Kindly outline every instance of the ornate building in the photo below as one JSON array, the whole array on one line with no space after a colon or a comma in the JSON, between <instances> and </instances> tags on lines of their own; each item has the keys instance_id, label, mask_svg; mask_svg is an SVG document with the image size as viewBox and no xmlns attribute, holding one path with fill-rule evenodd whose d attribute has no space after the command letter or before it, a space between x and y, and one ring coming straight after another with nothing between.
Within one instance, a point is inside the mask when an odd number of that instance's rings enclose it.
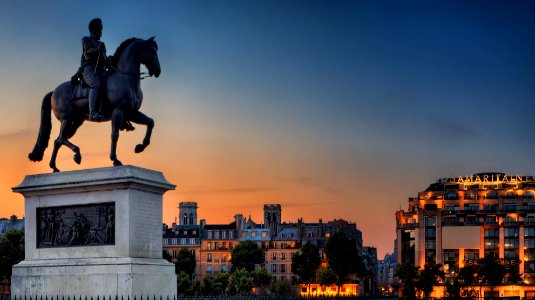
<instances>
[{"instance_id":1,"label":"ornate building","mask_svg":"<svg viewBox=\"0 0 535 300\"><path fill-rule=\"evenodd\" d=\"M199 273L201 277L213 274L229 272L231 269L231 254L234 247L239 243L238 236L238 229L235 221L229 224L207 224L203 226L199 262L200 260L200 268Z\"/></svg>"},{"instance_id":2,"label":"ornate building","mask_svg":"<svg viewBox=\"0 0 535 300\"><path fill-rule=\"evenodd\" d=\"M179 225L173 223L170 229L164 224L163 231L163 250L167 252L172 258L172 262L176 263L179 251L184 248L195 254L196 260L197 261L195 275L200 277L201 263L199 259L201 256L200 252L201 246L201 232L202 228L201 225L197 224L197 202L181 202L179 205Z\"/></svg>"},{"instance_id":3,"label":"ornate building","mask_svg":"<svg viewBox=\"0 0 535 300\"><path fill-rule=\"evenodd\" d=\"M397 250L397 263L409 262L421 267L428 263L436 262L444 265L444 269L450 273L455 272L469 262L489 255L518 264L518 272L524 274L524 284L535 284L535 181L532 176L516 175L507 175L503 173L481 173L468 176L462 176L439 179L423 191L419 192L417 198L409 198L407 211L403 210L396 212Z\"/></svg>"}]
</instances>

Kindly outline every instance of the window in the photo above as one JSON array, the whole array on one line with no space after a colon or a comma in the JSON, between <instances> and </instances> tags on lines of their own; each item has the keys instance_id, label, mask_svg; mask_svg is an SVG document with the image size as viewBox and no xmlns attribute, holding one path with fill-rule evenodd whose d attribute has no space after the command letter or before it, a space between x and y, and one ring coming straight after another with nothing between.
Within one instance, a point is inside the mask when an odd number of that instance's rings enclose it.
<instances>
[{"instance_id":1,"label":"window","mask_svg":"<svg viewBox=\"0 0 535 300\"><path fill-rule=\"evenodd\" d=\"M229 239L233 239L233 231L229 231L228 237Z\"/></svg>"},{"instance_id":2,"label":"window","mask_svg":"<svg viewBox=\"0 0 535 300\"><path fill-rule=\"evenodd\" d=\"M207 272L208 274L212 274L213 270L212 272L212 267L213 266L209 265L207 267Z\"/></svg>"},{"instance_id":3,"label":"window","mask_svg":"<svg viewBox=\"0 0 535 300\"><path fill-rule=\"evenodd\" d=\"M446 194L445 199L449 200L453 200L458 199L458 197L456 193L454 192L450 192Z\"/></svg>"},{"instance_id":4,"label":"window","mask_svg":"<svg viewBox=\"0 0 535 300\"><path fill-rule=\"evenodd\" d=\"M208 242L208 250L213 250L212 246L212 242Z\"/></svg>"},{"instance_id":5,"label":"window","mask_svg":"<svg viewBox=\"0 0 535 300\"><path fill-rule=\"evenodd\" d=\"M251 233L251 237L253 237L253 238L257 236L257 232L256 231L252 231Z\"/></svg>"},{"instance_id":6,"label":"window","mask_svg":"<svg viewBox=\"0 0 535 300\"><path fill-rule=\"evenodd\" d=\"M436 240L427 240L425 241L426 247L426 249L436 249Z\"/></svg>"},{"instance_id":7,"label":"window","mask_svg":"<svg viewBox=\"0 0 535 300\"><path fill-rule=\"evenodd\" d=\"M484 237L489 237L498 238L499 236L499 229L495 228L492 228L488 229L484 229Z\"/></svg>"},{"instance_id":8,"label":"window","mask_svg":"<svg viewBox=\"0 0 535 300\"><path fill-rule=\"evenodd\" d=\"M227 266L225 265L221 265L221 271L222 273L226 273L227 271Z\"/></svg>"},{"instance_id":9,"label":"window","mask_svg":"<svg viewBox=\"0 0 535 300\"><path fill-rule=\"evenodd\" d=\"M227 235L227 231L225 230L223 230L222 233L222 239L226 239Z\"/></svg>"},{"instance_id":10,"label":"window","mask_svg":"<svg viewBox=\"0 0 535 300\"><path fill-rule=\"evenodd\" d=\"M281 260L285 260L286 258L286 253L284 252L282 252L280 258L281 256Z\"/></svg>"},{"instance_id":11,"label":"window","mask_svg":"<svg viewBox=\"0 0 535 300\"><path fill-rule=\"evenodd\" d=\"M497 219L496 216L486 216L485 219L485 223L488 224L495 224L497 223Z\"/></svg>"},{"instance_id":12,"label":"window","mask_svg":"<svg viewBox=\"0 0 535 300\"><path fill-rule=\"evenodd\" d=\"M213 254L209 253L207 255L207 262L212 262L212 255Z\"/></svg>"},{"instance_id":13,"label":"window","mask_svg":"<svg viewBox=\"0 0 535 300\"><path fill-rule=\"evenodd\" d=\"M213 234L212 230L208 230L207 233L207 237L208 239L212 239Z\"/></svg>"},{"instance_id":14,"label":"window","mask_svg":"<svg viewBox=\"0 0 535 300\"><path fill-rule=\"evenodd\" d=\"M276 260L277 258L277 254L278 253L274 252L272 254L272 260Z\"/></svg>"},{"instance_id":15,"label":"window","mask_svg":"<svg viewBox=\"0 0 535 300\"><path fill-rule=\"evenodd\" d=\"M262 231L261 234L262 237L267 237L268 233L267 231Z\"/></svg>"},{"instance_id":16,"label":"window","mask_svg":"<svg viewBox=\"0 0 535 300\"><path fill-rule=\"evenodd\" d=\"M425 230L425 237L435 237L436 235L436 229L432 229L428 228L426 229Z\"/></svg>"},{"instance_id":17,"label":"window","mask_svg":"<svg viewBox=\"0 0 535 300\"><path fill-rule=\"evenodd\" d=\"M219 246L219 242L215 242L214 244L215 250L220 250Z\"/></svg>"},{"instance_id":18,"label":"window","mask_svg":"<svg viewBox=\"0 0 535 300\"><path fill-rule=\"evenodd\" d=\"M436 217L428 217L426 218L425 219L425 226L436 226Z\"/></svg>"},{"instance_id":19,"label":"window","mask_svg":"<svg viewBox=\"0 0 535 300\"><path fill-rule=\"evenodd\" d=\"M191 245L195 245L196 243L196 239L194 238L190 238L190 243Z\"/></svg>"},{"instance_id":20,"label":"window","mask_svg":"<svg viewBox=\"0 0 535 300\"><path fill-rule=\"evenodd\" d=\"M186 238L181 238L181 245L186 245Z\"/></svg>"},{"instance_id":21,"label":"window","mask_svg":"<svg viewBox=\"0 0 535 300\"><path fill-rule=\"evenodd\" d=\"M314 236L314 232L309 232L311 231L307 232L307 237L309 238L313 238Z\"/></svg>"},{"instance_id":22,"label":"window","mask_svg":"<svg viewBox=\"0 0 535 300\"><path fill-rule=\"evenodd\" d=\"M473 249L465 249L464 252L464 261L475 261L479 259L479 250Z\"/></svg>"},{"instance_id":23,"label":"window","mask_svg":"<svg viewBox=\"0 0 535 300\"><path fill-rule=\"evenodd\" d=\"M465 220L465 223L468 224L476 224L478 223L478 219L477 216L473 215L468 215Z\"/></svg>"},{"instance_id":24,"label":"window","mask_svg":"<svg viewBox=\"0 0 535 300\"><path fill-rule=\"evenodd\" d=\"M444 207L444 211L449 212L455 212L459 210L459 205L445 205Z\"/></svg>"},{"instance_id":25,"label":"window","mask_svg":"<svg viewBox=\"0 0 535 300\"><path fill-rule=\"evenodd\" d=\"M215 239L219 239L220 237L220 231L219 230L215 230L214 233L214 237Z\"/></svg>"},{"instance_id":26,"label":"window","mask_svg":"<svg viewBox=\"0 0 535 300\"><path fill-rule=\"evenodd\" d=\"M247 232L243 231L240 233L240 235L243 239L244 238L247 236Z\"/></svg>"},{"instance_id":27,"label":"window","mask_svg":"<svg viewBox=\"0 0 535 300\"><path fill-rule=\"evenodd\" d=\"M479 208L479 204L475 203L471 203L469 204L465 204L465 205L464 209L468 211L477 211Z\"/></svg>"},{"instance_id":28,"label":"window","mask_svg":"<svg viewBox=\"0 0 535 300\"><path fill-rule=\"evenodd\" d=\"M277 271L277 264L272 264L271 267L271 271L274 273L278 272Z\"/></svg>"},{"instance_id":29,"label":"window","mask_svg":"<svg viewBox=\"0 0 535 300\"><path fill-rule=\"evenodd\" d=\"M519 244L519 240L515 238L505 238L504 241L504 249L518 249Z\"/></svg>"},{"instance_id":30,"label":"window","mask_svg":"<svg viewBox=\"0 0 535 300\"><path fill-rule=\"evenodd\" d=\"M280 272L282 273L286 273L286 265L285 264L281 264L280 267Z\"/></svg>"},{"instance_id":31,"label":"window","mask_svg":"<svg viewBox=\"0 0 535 300\"><path fill-rule=\"evenodd\" d=\"M221 262L227 262L228 258L227 260L227 254L222 254L221 257Z\"/></svg>"},{"instance_id":32,"label":"window","mask_svg":"<svg viewBox=\"0 0 535 300\"><path fill-rule=\"evenodd\" d=\"M519 235L519 229L517 228L504 228L504 237L513 237L517 238Z\"/></svg>"},{"instance_id":33,"label":"window","mask_svg":"<svg viewBox=\"0 0 535 300\"><path fill-rule=\"evenodd\" d=\"M524 230L524 236L527 237L535 237L535 227L525 227Z\"/></svg>"},{"instance_id":34,"label":"window","mask_svg":"<svg viewBox=\"0 0 535 300\"><path fill-rule=\"evenodd\" d=\"M512 212L516 211L517 207L517 204L515 203L504 203L503 206L504 210L507 211L514 211Z\"/></svg>"},{"instance_id":35,"label":"window","mask_svg":"<svg viewBox=\"0 0 535 300\"><path fill-rule=\"evenodd\" d=\"M499 241L496 239L486 239L484 243L484 248L487 249L498 249L499 245Z\"/></svg>"}]
</instances>

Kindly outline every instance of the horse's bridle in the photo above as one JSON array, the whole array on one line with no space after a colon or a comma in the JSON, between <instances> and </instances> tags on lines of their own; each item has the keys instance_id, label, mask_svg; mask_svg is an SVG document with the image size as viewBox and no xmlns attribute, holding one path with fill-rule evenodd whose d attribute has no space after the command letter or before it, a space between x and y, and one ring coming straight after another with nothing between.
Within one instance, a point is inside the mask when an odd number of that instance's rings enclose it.
<instances>
[{"instance_id":1,"label":"horse's bridle","mask_svg":"<svg viewBox=\"0 0 535 300\"><path fill-rule=\"evenodd\" d=\"M111 69L115 72L126 75L131 76L137 79L138 78L141 80L146 79L144 78L152 77L152 75L146 72L133 73L129 72L124 72L120 70L116 67L111 65L106 66Z\"/></svg>"}]
</instances>

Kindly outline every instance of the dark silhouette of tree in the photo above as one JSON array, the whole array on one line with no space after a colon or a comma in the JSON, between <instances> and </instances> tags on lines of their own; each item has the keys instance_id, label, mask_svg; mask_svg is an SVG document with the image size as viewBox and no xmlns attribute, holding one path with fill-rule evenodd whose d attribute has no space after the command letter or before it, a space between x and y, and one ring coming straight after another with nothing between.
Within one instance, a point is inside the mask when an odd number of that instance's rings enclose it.
<instances>
[{"instance_id":1,"label":"dark silhouette of tree","mask_svg":"<svg viewBox=\"0 0 535 300\"><path fill-rule=\"evenodd\" d=\"M2 276L3 277L7 278L10 282L12 273L12 266L18 263L24 259L24 232L19 230L8 230L4 237L0 237L0 280Z\"/></svg>"},{"instance_id":2,"label":"dark silhouette of tree","mask_svg":"<svg viewBox=\"0 0 535 300\"><path fill-rule=\"evenodd\" d=\"M261 292L265 292L266 287L269 286L270 283L272 279L272 275L270 273L269 274L265 268L254 270L251 274L253 281L253 286L257 287L259 288Z\"/></svg>"},{"instance_id":3,"label":"dark silhouette of tree","mask_svg":"<svg viewBox=\"0 0 535 300\"><path fill-rule=\"evenodd\" d=\"M404 262L396 266L395 276L398 277L401 282L402 288L402 294L403 298L411 299L415 299L416 295L416 281L418 278L419 272L419 268L415 266L409 262Z\"/></svg>"},{"instance_id":4,"label":"dark silhouette of tree","mask_svg":"<svg viewBox=\"0 0 535 300\"><path fill-rule=\"evenodd\" d=\"M348 280L349 276L353 274L359 277L364 277L366 270L360 254L357 249L355 241L349 240L344 232L340 232L332 235L328 240L324 249L327 256L328 265L336 274L338 276L337 285L340 285Z\"/></svg>"},{"instance_id":5,"label":"dark silhouette of tree","mask_svg":"<svg viewBox=\"0 0 535 300\"><path fill-rule=\"evenodd\" d=\"M328 286L331 285L336 284L338 280L338 276L336 274L332 269L328 268L320 268L319 270L318 268L317 276L318 282L320 285L324 285Z\"/></svg>"},{"instance_id":6,"label":"dark silhouette of tree","mask_svg":"<svg viewBox=\"0 0 535 300\"><path fill-rule=\"evenodd\" d=\"M416 289L422 292L424 296L424 298L428 298L433 290L433 286L437 285L440 282L444 280L445 276L443 270L441 270L442 264L425 264L423 269L418 272L418 275L415 283Z\"/></svg>"},{"instance_id":7,"label":"dark silhouette of tree","mask_svg":"<svg viewBox=\"0 0 535 300\"><path fill-rule=\"evenodd\" d=\"M196 263L196 259L195 254L184 248L179 251L177 258L177 261L175 265L175 270L176 274L180 274L182 271L190 277L190 279L192 278L194 273L195 273Z\"/></svg>"},{"instance_id":8,"label":"dark silhouette of tree","mask_svg":"<svg viewBox=\"0 0 535 300\"><path fill-rule=\"evenodd\" d=\"M172 258L171 254L169 254L166 250L162 250L162 258L168 261L168 262L172 262Z\"/></svg>"},{"instance_id":9,"label":"dark silhouette of tree","mask_svg":"<svg viewBox=\"0 0 535 300\"><path fill-rule=\"evenodd\" d=\"M269 288L270 292L271 295L286 296L292 296L294 297L298 295L298 292L296 288L292 283L292 282L286 279L276 280L271 281Z\"/></svg>"},{"instance_id":10,"label":"dark silhouette of tree","mask_svg":"<svg viewBox=\"0 0 535 300\"><path fill-rule=\"evenodd\" d=\"M231 259L233 272L237 270L244 269L249 272L254 271L256 264L264 264L264 256L263 249L259 248L257 244L251 241L246 241L241 243L234 248L232 252L232 257Z\"/></svg>"},{"instance_id":11,"label":"dark silhouette of tree","mask_svg":"<svg viewBox=\"0 0 535 300\"><path fill-rule=\"evenodd\" d=\"M477 273L481 284L485 284L489 286L491 294L494 295L494 290L496 286L501 285L504 279L507 274L507 270L506 266L496 259L487 255L485 258L478 260L478 268Z\"/></svg>"},{"instance_id":12,"label":"dark silhouette of tree","mask_svg":"<svg viewBox=\"0 0 535 300\"><path fill-rule=\"evenodd\" d=\"M311 283L315 278L316 272L321 264L321 259L318 246L315 245L309 242L307 242L301 249L299 253L296 253L292 259L292 263L291 267L294 274L298 275L303 282L307 283Z\"/></svg>"},{"instance_id":13,"label":"dark silhouette of tree","mask_svg":"<svg viewBox=\"0 0 535 300\"><path fill-rule=\"evenodd\" d=\"M192 290L192 282L188 275L184 272L180 272L177 276L177 289L179 294L182 295L187 295L191 294Z\"/></svg>"},{"instance_id":14,"label":"dark silhouette of tree","mask_svg":"<svg viewBox=\"0 0 535 300\"><path fill-rule=\"evenodd\" d=\"M251 294L253 285L253 279L250 273L244 268L236 270L230 275L229 282L229 286L231 293L235 293L243 295Z\"/></svg>"}]
</instances>

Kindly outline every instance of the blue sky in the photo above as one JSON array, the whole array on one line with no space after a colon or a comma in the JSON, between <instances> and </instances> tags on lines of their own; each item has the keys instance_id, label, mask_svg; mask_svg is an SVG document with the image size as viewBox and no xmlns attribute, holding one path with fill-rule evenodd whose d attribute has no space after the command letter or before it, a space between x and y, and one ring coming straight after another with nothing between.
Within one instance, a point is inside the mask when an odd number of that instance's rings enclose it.
<instances>
[{"instance_id":1,"label":"blue sky","mask_svg":"<svg viewBox=\"0 0 535 300\"><path fill-rule=\"evenodd\" d=\"M121 136L119 149L123 162L163 171L180 188L166 195L164 221L173 220L177 201L191 200L200 202L200 213L211 222L227 222L234 213L242 212L260 222L262 203L282 203L285 221L343 218L357 222L366 244L378 246L380 254L391 251L395 232L394 212L436 178L490 171L533 175L535 72L535 2L522 1L154 1L149 4L124 1L98 1L84 2L0 1L0 87L4 114L0 121L0 140L3 146L4 171L0 172L0 195L6 199L5 214L22 212L22 198L9 192L27 174L48 172L49 149L42 164L29 163L25 154L31 150L37 133L41 97L73 74L79 64L82 37L87 34L87 24L92 17L101 17L104 25L103 39L110 55L124 38L156 36L163 76L142 81L145 98L142 110L156 119L153 145L142 155L134 156L131 149L142 138L143 128ZM71 162L72 152L61 150L57 165L64 170L108 166L109 125L86 124L72 141L81 146L84 161L81 167Z\"/></svg>"}]
</instances>

